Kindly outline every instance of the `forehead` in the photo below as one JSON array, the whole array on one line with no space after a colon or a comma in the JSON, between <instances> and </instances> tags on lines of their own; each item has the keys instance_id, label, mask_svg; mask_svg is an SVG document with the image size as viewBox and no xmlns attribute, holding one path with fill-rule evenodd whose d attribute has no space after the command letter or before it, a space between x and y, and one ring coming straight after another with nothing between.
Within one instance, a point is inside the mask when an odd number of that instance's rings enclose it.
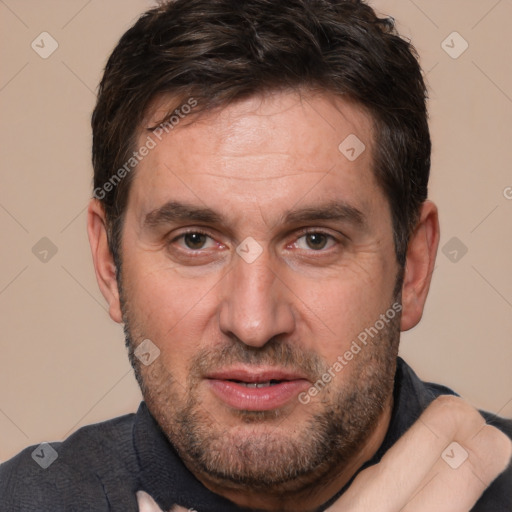
<instances>
[{"instance_id":1,"label":"forehead","mask_svg":"<svg viewBox=\"0 0 512 512\"><path fill-rule=\"evenodd\" d=\"M184 115L176 101L163 97L154 102L140 137L141 144L149 134L157 144L138 165L132 188L139 207L143 210L168 201L177 195L186 195L188 199L206 201L210 203L239 200L241 204L258 200L260 206L279 203L287 209L300 198L324 197L327 202L342 195L349 196L358 208L370 205L376 186L372 173L373 124L370 116L354 102L333 95L292 92L280 92L246 99L209 112L202 112L200 103L197 114ZM148 128L156 125L169 112L179 110L172 128L158 138Z\"/></svg>"},{"instance_id":2,"label":"forehead","mask_svg":"<svg viewBox=\"0 0 512 512\"><path fill-rule=\"evenodd\" d=\"M235 155L238 150L246 154L248 149L266 152L273 149L280 154L292 146L294 152L308 149L319 140L311 136L312 131L319 132L326 148L337 149L341 137L352 134L361 136L369 147L373 133L373 125L370 114L360 105L348 97L343 97L326 92L297 90L295 91L278 91L257 95L209 110L198 100L184 97L180 99L161 96L154 99L147 110L141 135L144 137L148 132L148 128L163 126L162 119L173 119L169 130L175 140L187 139L192 143L194 134L200 136L205 150L212 149L204 143L230 146L229 152ZM233 140L232 136L238 136L243 133L244 140ZM189 109L191 102L198 106ZM232 144L242 142L245 146ZM212 127L218 136L211 132ZM278 137L274 137L277 131Z\"/></svg>"}]
</instances>

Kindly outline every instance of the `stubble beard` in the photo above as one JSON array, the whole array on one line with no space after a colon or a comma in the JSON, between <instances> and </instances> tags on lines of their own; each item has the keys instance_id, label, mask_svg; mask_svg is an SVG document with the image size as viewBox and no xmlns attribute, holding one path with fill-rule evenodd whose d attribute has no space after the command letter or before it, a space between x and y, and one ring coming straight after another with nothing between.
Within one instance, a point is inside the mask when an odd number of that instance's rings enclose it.
<instances>
[{"instance_id":1,"label":"stubble beard","mask_svg":"<svg viewBox=\"0 0 512 512\"><path fill-rule=\"evenodd\" d=\"M134 355L134 349L145 337L140 324L122 299L122 306L126 341L132 366L149 410L185 464L197 477L234 491L264 491L268 494L284 497L289 493L303 492L318 485L325 485L354 458L374 431L392 394L399 338L399 314L363 347L350 363L350 374L345 367L320 393L317 401L306 405L296 402L289 407L273 411L231 411L233 418L239 419L239 426L229 428L216 419L215 410L201 403L198 393L198 385L206 373L237 362L258 365L273 365L303 371L314 384L330 367L313 352L307 352L286 341L273 339L261 348L248 347L238 340L230 340L221 346L199 351L190 364L190 371L186 384L176 381L159 358L146 368ZM293 413L297 407L311 407L310 418L301 425L293 420Z\"/></svg>"}]
</instances>

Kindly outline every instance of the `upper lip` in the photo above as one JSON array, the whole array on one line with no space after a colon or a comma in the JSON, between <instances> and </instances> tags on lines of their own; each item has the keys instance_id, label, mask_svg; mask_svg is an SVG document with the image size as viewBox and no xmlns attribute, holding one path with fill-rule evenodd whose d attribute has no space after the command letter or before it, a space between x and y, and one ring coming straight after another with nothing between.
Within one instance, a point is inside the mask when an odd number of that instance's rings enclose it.
<instances>
[{"instance_id":1,"label":"upper lip","mask_svg":"<svg viewBox=\"0 0 512 512\"><path fill-rule=\"evenodd\" d=\"M289 381L307 379L307 378L302 372L285 369L267 367L265 368L248 368L234 367L213 372L206 375L206 379L225 380L231 380L252 383L256 383L267 382L272 380Z\"/></svg>"}]
</instances>

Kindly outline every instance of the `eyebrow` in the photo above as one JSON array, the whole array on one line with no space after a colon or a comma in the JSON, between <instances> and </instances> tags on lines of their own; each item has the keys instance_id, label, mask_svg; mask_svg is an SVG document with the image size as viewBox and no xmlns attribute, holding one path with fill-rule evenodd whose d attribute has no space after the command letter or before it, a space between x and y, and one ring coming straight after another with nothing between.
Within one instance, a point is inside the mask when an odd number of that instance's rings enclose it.
<instances>
[{"instance_id":1,"label":"eyebrow","mask_svg":"<svg viewBox=\"0 0 512 512\"><path fill-rule=\"evenodd\" d=\"M162 206L148 213L145 217L144 222L144 226L150 228L155 228L163 224L167 224L175 222L186 221L203 222L213 224L221 224L225 222L224 216L207 207L202 208L186 203L170 200Z\"/></svg>"},{"instance_id":2,"label":"eyebrow","mask_svg":"<svg viewBox=\"0 0 512 512\"><path fill-rule=\"evenodd\" d=\"M366 217L363 212L341 200L330 201L330 202L287 211L279 219L279 223L292 224L322 220L326 220L350 223L357 227L364 227L367 222ZM224 215L207 207L198 207L188 203L171 200L160 207L148 213L144 219L143 226L149 228L156 228L162 225L186 221L199 222L210 224L227 224L227 220Z\"/></svg>"},{"instance_id":3,"label":"eyebrow","mask_svg":"<svg viewBox=\"0 0 512 512\"><path fill-rule=\"evenodd\" d=\"M363 212L341 200L336 200L316 206L312 206L289 211L282 217L285 223L290 224L321 220L327 220L350 223L358 227L364 227L366 224L366 217Z\"/></svg>"}]
</instances>

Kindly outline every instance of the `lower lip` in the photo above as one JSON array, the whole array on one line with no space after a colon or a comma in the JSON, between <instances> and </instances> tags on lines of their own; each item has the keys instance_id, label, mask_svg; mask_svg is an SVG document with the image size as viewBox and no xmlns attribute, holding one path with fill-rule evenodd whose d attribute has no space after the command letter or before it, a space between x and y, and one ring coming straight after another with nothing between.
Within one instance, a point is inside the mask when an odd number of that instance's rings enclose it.
<instances>
[{"instance_id":1,"label":"lower lip","mask_svg":"<svg viewBox=\"0 0 512 512\"><path fill-rule=\"evenodd\" d=\"M285 405L302 391L306 390L310 384L304 379L289 381L285 381L271 386L267 386L260 388L249 388L236 382L225 380L209 379L209 383L214 394L229 406L235 409L251 411L263 411L276 409Z\"/></svg>"}]
</instances>

